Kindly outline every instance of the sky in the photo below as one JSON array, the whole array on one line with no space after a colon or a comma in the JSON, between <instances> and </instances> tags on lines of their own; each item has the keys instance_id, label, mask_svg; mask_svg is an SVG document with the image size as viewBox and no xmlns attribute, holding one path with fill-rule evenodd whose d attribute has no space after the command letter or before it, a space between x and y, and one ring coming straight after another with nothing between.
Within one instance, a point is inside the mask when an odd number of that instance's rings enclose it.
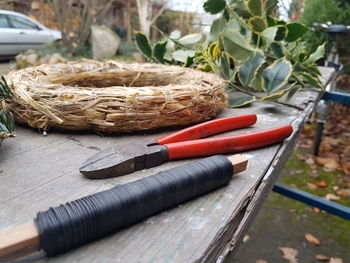
<instances>
[{"instance_id":1,"label":"sky","mask_svg":"<svg viewBox=\"0 0 350 263\"><path fill-rule=\"evenodd\" d=\"M204 11L202 7L203 6L204 0L172 0L167 3L170 8L174 10L181 11L194 12L203 13Z\"/></svg>"}]
</instances>

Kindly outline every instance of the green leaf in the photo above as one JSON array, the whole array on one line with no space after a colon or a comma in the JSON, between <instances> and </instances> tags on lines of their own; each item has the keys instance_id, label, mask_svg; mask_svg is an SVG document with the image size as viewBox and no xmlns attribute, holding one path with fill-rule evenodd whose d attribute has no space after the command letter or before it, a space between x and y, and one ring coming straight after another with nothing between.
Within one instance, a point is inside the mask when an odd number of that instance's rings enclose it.
<instances>
[{"instance_id":1,"label":"green leaf","mask_svg":"<svg viewBox=\"0 0 350 263\"><path fill-rule=\"evenodd\" d=\"M213 42L219 39L219 35L221 32L225 27L227 22L221 16L220 18L215 20L212 24L211 29L210 27L209 38L209 42Z\"/></svg>"},{"instance_id":2,"label":"green leaf","mask_svg":"<svg viewBox=\"0 0 350 263\"><path fill-rule=\"evenodd\" d=\"M13 116L11 112L0 110L0 139L2 138L1 133L5 133L9 135L13 133L15 128L15 126Z\"/></svg>"},{"instance_id":3,"label":"green leaf","mask_svg":"<svg viewBox=\"0 0 350 263\"><path fill-rule=\"evenodd\" d=\"M189 67L193 65L194 61L194 56L191 57L190 55L189 57L187 57L185 64L184 63L183 67Z\"/></svg>"},{"instance_id":4,"label":"green leaf","mask_svg":"<svg viewBox=\"0 0 350 263\"><path fill-rule=\"evenodd\" d=\"M299 73L307 82L309 84L313 87L318 88L322 90L324 89L324 87L322 83L319 78L315 77L308 73L304 72L299 72Z\"/></svg>"},{"instance_id":5,"label":"green leaf","mask_svg":"<svg viewBox=\"0 0 350 263\"><path fill-rule=\"evenodd\" d=\"M269 27L280 25L286 25L287 23L285 21L270 17L267 17L267 22Z\"/></svg>"},{"instance_id":6,"label":"green leaf","mask_svg":"<svg viewBox=\"0 0 350 263\"><path fill-rule=\"evenodd\" d=\"M226 28L223 32L222 35L222 40L224 48L228 55L230 55L233 59L237 60L244 61L250 57L254 51L254 49L244 37L237 31L229 29Z\"/></svg>"},{"instance_id":7,"label":"green leaf","mask_svg":"<svg viewBox=\"0 0 350 263\"><path fill-rule=\"evenodd\" d=\"M196 33L194 34L190 34L183 37L179 39L178 40L179 43L186 46L187 45L192 45L198 43L202 38L202 34L200 33Z\"/></svg>"},{"instance_id":8,"label":"green leaf","mask_svg":"<svg viewBox=\"0 0 350 263\"><path fill-rule=\"evenodd\" d=\"M208 54L212 60L217 60L220 56L220 50L218 41L216 41L212 43L208 48Z\"/></svg>"},{"instance_id":9,"label":"green leaf","mask_svg":"<svg viewBox=\"0 0 350 263\"><path fill-rule=\"evenodd\" d=\"M240 31L241 29L241 27L239 21L236 19L232 19L226 24L226 28L229 29L237 31Z\"/></svg>"},{"instance_id":10,"label":"green leaf","mask_svg":"<svg viewBox=\"0 0 350 263\"><path fill-rule=\"evenodd\" d=\"M263 70L262 75L262 76L264 80L264 89L269 93L275 91L279 89L285 84L286 84L292 71L292 66L290 62L284 59L278 59L271 65L267 68Z\"/></svg>"},{"instance_id":11,"label":"green leaf","mask_svg":"<svg viewBox=\"0 0 350 263\"><path fill-rule=\"evenodd\" d=\"M267 24L265 19L263 17L255 16L250 18L249 18L248 22L251 30L257 33L259 33L263 31L267 28Z\"/></svg>"},{"instance_id":12,"label":"green leaf","mask_svg":"<svg viewBox=\"0 0 350 263\"><path fill-rule=\"evenodd\" d=\"M294 85L290 90L287 95L287 96L286 100L288 101L303 87L299 85Z\"/></svg>"},{"instance_id":13,"label":"green leaf","mask_svg":"<svg viewBox=\"0 0 350 263\"><path fill-rule=\"evenodd\" d=\"M173 57L174 59L183 63L186 63L188 57L192 57L195 56L195 51L193 50L183 50L179 49L181 50L175 50L177 51L173 52Z\"/></svg>"},{"instance_id":14,"label":"green leaf","mask_svg":"<svg viewBox=\"0 0 350 263\"><path fill-rule=\"evenodd\" d=\"M252 15L259 16L263 16L264 14L264 5L262 0L248 0L248 7L249 11Z\"/></svg>"},{"instance_id":15,"label":"green leaf","mask_svg":"<svg viewBox=\"0 0 350 263\"><path fill-rule=\"evenodd\" d=\"M276 101L280 98L285 94L291 90L294 85L289 86L291 87L281 90L281 91L268 96L266 96L262 98L261 97L261 101Z\"/></svg>"},{"instance_id":16,"label":"green leaf","mask_svg":"<svg viewBox=\"0 0 350 263\"><path fill-rule=\"evenodd\" d=\"M164 63L164 57L166 50L167 41L162 41L157 43L156 43L153 48L153 55L159 63Z\"/></svg>"},{"instance_id":17,"label":"green leaf","mask_svg":"<svg viewBox=\"0 0 350 263\"><path fill-rule=\"evenodd\" d=\"M260 34L264 42L264 44L266 47L270 46L273 41L274 41L278 28L276 27L270 27L261 32L261 34Z\"/></svg>"},{"instance_id":18,"label":"green leaf","mask_svg":"<svg viewBox=\"0 0 350 263\"><path fill-rule=\"evenodd\" d=\"M227 21L229 21L230 17L230 14L228 9L226 7L223 13L223 18Z\"/></svg>"},{"instance_id":19,"label":"green leaf","mask_svg":"<svg viewBox=\"0 0 350 263\"><path fill-rule=\"evenodd\" d=\"M167 61L172 61L173 59L173 53L175 50L175 45L174 41L173 41L169 38L166 45L166 53L165 51L164 59L169 60Z\"/></svg>"},{"instance_id":20,"label":"green leaf","mask_svg":"<svg viewBox=\"0 0 350 263\"><path fill-rule=\"evenodd\" d=\"M204 3L203 7L205 11L211 14L216 14L220 12L225 9L226 5L226 1L224 0L208 0Z\"/></svg>"},{"instance_id":21,"label":"green leaf","mask_svg":"<svg viewBox=\"0 0 350 263\"><path fill-rule=\"evenodd\" d=\"M6 99L11 97L12 96L12 92L7 83L5 78L2 75L0 82L0 99Z\"/></svg>"},{"instance_id":22,"label":"green leaf","mask_svg":"<svg viewBox=\"0 0 350 263\"><path fill-rule=\"evenodd\" d=\"M246 96L242 97L234 98L229 98L228 101L228 103L230 107L241 107L247 105L256 100L255 96Z\"/></svg>"},{"instance_id":23,"label":"green leaf","mask_svg":"<svg viewBox=\"0 0 350 263\"><path fill-rule=\"evenodd\" d=\"M254 77L250 84L250 87L257 91L264 91L264 80L261 74L262 73L257 72L257 73Z\"/></svg>"},{"instance_id":24,"label":"green leaf","mask_svg":"<svg viewBox=\"0 0 350 263\"><path fill-rule=\"evenodd\" d=\"M288 42L293 42L302 37L308 30L308 28L299 23L290 23L286 25L288 30L288 32L287 36L285 40Z\"/></svg>"},{"instance_id":25,"label":"green leaf","mask_svg":"<svg viewBox=\"0 0 350 263\"><path fill-rule=\"evenodd\" d=\"M230 63L228 55L227 56L226 52L222 52L222 54L220 60L220 72L222 77L226 79L230 79Z\"/></svg>"},{"instance_id":26,"label":"green leaf","mask_svg":"<svg viewBox=\"0 0 350 263\"><path fill-rule=\"evenodd\" d=\"M273 12L277 5L278 1L279 0L266 0L265 4L266 12L269 15Z\"/></svg>"},{"instance_id":27,"label":"green leaf","mask_svg":"<svg viewBox=\"0 0 350 263\"><path fill-rule=\"evenodd\" d=\"M306 71L312 75L315 76L320 76L321 74L317 65L315 64L309 64L305 66L302 67L305 68L305 72Z\"/></svg>"},{"instance_id":28,"label":"green leaf","mask_svg":"<svg viewBox=\"0 0 350 263\"><path fill-rule=\"evenodd\" d=\"M181 36L181 32L179 30L175 30L171 32L169 36L169 38L176 40L180 38Z\"/></svg>"},{"instance_id":29,"label":"green leaf","mask_svg":"<svg viewBox=\"0 0 350 263\"><path fill-rule=\"evenodd\" d=\"M144 55L147 57L152 58L152 50L148 39L146 36L146 35L139 31L135 31L135 38L137 46L142 53Z\"/></svg>"},{"instance_id":30,"label":"green leaf","mask_svg":"<svg viewBox=\"0 0 350 263\"><path fill-rule=\"evenodd\" d=\"M278 29L276 34L275 41L280 41L285 39L288 33L288 31L287 27L282 25L278 25L277 27Z\"/></svg>"},{"instance_id":31,"label":"green leaf","mask_svg":"<svg viewBox=\"0 0 350 263\"><path fill-rule=\"evenodd\" d=\"M234 14L235 13L242 18L248 18L252 15L251 14L248 9L247 2L248 1L238 1L232 0L230 5L228 6L234 10Z\"/></svg>"},{"instance_id":32,"label":"green leaf","mask_svg":"<svg viewBox=\"0 0 350 263\"><path fill-rule=\"evenodd\" d=\"M270 46L273 53L277 58L282 58L284 56L282 48L280 44L278 43L272 43L271 46Z\"/></svg>"},{"instance_id":33,"label":"green leaf","mask_svg":"<svg viewBox=\"0 0 350 263\"><path fill-rule=\"evenodd\" d=\"M317 50L309 56L309 58L304 62L307 64L312 64L316 62L320 59L324 57L325 51L325 44L318 46Z\"/></svg>"},{"instance_id":34,"label":"green leaf","mask_svg":"<svg viewBox=\"0 0 350 263\"><path fill-rule=\"evenodd\" d=\"M203 64L205 65L198 66L198 69L205 72L213 72L213 67L212 69L211 65L207 64Z\"/></svg>"},{"instance_id":35,"label":"green leaf","mask_svg":"<svg viewBox=\"0 0 350 263\"><path fill-rule=\"evenodd\" d=\"M252 57L245 61L241 67L239 69L239 78L241 83L244 87L248 87L250 83L253 79L258 68L265 62L265 58L263 54L260 52L256 52L254 53L253 53Z\"/></svg>"}]
</instances>

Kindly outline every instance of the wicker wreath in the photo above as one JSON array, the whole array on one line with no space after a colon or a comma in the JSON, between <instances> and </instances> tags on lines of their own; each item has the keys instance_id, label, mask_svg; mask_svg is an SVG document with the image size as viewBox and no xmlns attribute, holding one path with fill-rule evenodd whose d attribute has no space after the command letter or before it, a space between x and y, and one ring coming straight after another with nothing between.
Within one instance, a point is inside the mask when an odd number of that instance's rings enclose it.
<instances>
[{"instance_id":1,"label":"wicker wreath","mask_svg":"<svg viewBox=\"0 0 350 263\"><path fill-rule=\"evenodd\" d=\"M11 72L5 77L14 94L13 98L4 102L2 107L11 110L14 114L17 122L27 124L32 127L47 130L51 127L68 130L90 130L110 132L146 130L167 126L182 125L202 121L214 116L227 105L227 99L224 89L225 81L213 74L175 66L168 66L156 64L129 63L117 61L84 61L82 62L71 62L52 65L43 65Z\"/></svg>"}]
</instances>

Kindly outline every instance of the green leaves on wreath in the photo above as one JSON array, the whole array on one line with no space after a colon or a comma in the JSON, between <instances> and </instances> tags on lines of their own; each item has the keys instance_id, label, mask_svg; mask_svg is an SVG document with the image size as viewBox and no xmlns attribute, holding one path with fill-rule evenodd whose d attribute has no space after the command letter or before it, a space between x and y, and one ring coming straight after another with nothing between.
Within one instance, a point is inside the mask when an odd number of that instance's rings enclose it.
<instances>
[{"instance_id":1,"label":"green leaves on wreath","mask_svg":"<svg viewBox=\"0 0 350 263\"><path fill-rule=\"evenodd\" d=\"M15 127L14 120L12 113L7 111L3 110L0 109L0 144L3 139L14 136L14 131ZM11 90L8 85L4 77L2 75L0 82L0 99L5 99L9 98L13 95Z\"/></svg>"},{"instance_id":2,"label":"green leaves on wreath","mask_svg":"<svg viewBox=\"0 0 350 263\"><path fill-rule=\"evenodd\" d=\"M11 134L14 132L15 128L15 126L13 116L11 112L0 110L0 135L3 134Z\"/></svg>"},{"instance_id":3,"label":"green leaves on wreath","mask_svg":"<svg viewBox=\"0 0 350 263\"><path fill-rule=\"evenodd\" d=\"M5 78L2 75L0 82L0 99L6 99L11 97L12 96L12 92L7 83Z\"/></svg>"}]
</instances>

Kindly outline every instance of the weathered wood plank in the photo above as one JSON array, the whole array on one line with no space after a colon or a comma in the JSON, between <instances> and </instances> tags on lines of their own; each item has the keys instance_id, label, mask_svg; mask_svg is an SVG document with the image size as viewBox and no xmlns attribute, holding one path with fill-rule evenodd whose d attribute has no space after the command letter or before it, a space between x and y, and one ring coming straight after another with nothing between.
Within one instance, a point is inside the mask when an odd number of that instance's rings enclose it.
<instances>
[{"instance_id":1,"label":"weathered wood plank","mask_svg":"<svg viewBox=\"0 0 350 263\"><path fill-rule=\"evenodd\" d=\"M243 153L250 159L248 170L234 177L229 186L170 210L101 240L72 251L54 259L63 262L77 262L83 260L87 262L186 262L216 259L224 251L232 238L246 231L242 227L240 221L250 219L250 207L254 198L258 198L257 191L266 177L269 168L278 171L281 167L273 168L269 167L279 152L284 151L284 146L276 145L262 149ZM98 150L116 143L126 146L136 141L147 141L168 133L170 131L161 131L149 133L147 135L135 134L102 137L97 135L51 132L46 138L26 128L19 128L15 140L6 140L0 150L0 164L3 171L0 175L0 221L1 229L24 223L32 219L38 211L100 191L159 172L192 160L173 161L151 169L136 172L122 177L103 180L89 180L79 174L78 169L83 161ZM226 109L218 117L256 113L259 121L252 127L228 133L233 134L272 128L294 122L300 118L296 109L257 102L252 107L239 109ZM304 92L293 101L299 105L306 105L318 96L312 92ZM292 145L292 141L288 140L284 145ZM40 262L51 261L42 257Z\"/></svg>"}]
</instances>

